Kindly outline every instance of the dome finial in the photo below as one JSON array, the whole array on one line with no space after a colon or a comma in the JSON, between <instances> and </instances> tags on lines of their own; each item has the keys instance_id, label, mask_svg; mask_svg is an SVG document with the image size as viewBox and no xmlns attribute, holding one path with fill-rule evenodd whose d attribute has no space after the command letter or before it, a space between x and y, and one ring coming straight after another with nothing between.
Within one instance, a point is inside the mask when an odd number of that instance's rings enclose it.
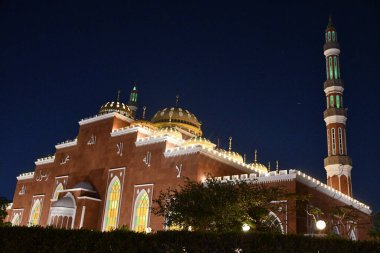
<instances>
[{"instance_id":1,"label":"dome finial","mask_svg":"<svg viewBox=\"0 0 380 253\"><path fill-rule=\"evenodd\" d=\"M276 164L276 171L278 174L279 168L279 163L277 159Z\"/></svg>"},{"instance_id":2,"label":"dome finial","mask_svg":"<svg viewBox=\"0 0 380 253\"><path fill-rule=\"evenodd\" d=\"M229 140L229 152L231 152L232 148L232 138L230 135Z\"/></svg>"},{"instance_id":3,"label":"dome finial","mask_svg":"<svg viewBox=\"0 0 380 253\"><path fill-rule=\"evenodd\" d=\"M257 163L257 149L255 149L254 152L254 163Z\"/></svg>"},{"instance_id":4,"label":"dome finial","mask_svg":"<svg viewBox=\"0 0 380 253\"><path fill-rule=\"evenodd\" d=\"M122 91L118 90L117 95L117 97L116 102L120 102L120 92Z\"/></svg>"},{"instance_id":5,"label":"dome finial","mask_svg":"<svg viewBox=\"0 0 380 253\"><path fill-rule=\"evenodd\" d=\"M142 119L145 120L145 116L147 107L145 106L143 106L143 108Z\"/></svg>"},{"instance_id":6,"label":"dome finial","mask_svg":"<svg viewBox=\"0 0 380 253\"><path fill-rule=\"evenodd\" d=\"M179 99L179 95L177 93L176 98L176 107L178 107Z\"/></svg>"},{"instance_id":7,"label":"dome finial","mask_svg":"<svg viewBox=\"0 0 380 253\"><path fill-rule=\"evenodd\" d=\"M244 154L243 157L243 162L246 163L246 154Z\"/></svg>"},{"instance_id":8,"label":"dome finial","mask_svg":"<svg viewBox=\"0 0 380 253\"><path fill-rule=\"evenodd\" d=\"M268 165L268 170L270 173L271 169L271 162L269 160Z\"/></svg>"}]
</instances>

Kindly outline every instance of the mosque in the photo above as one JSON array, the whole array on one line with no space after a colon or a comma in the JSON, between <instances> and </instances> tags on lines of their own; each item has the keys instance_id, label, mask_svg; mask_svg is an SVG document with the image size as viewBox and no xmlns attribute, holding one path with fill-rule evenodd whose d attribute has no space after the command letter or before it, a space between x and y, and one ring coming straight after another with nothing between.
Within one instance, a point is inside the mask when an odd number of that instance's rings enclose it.
<instances>
[{"instance_id":1,"label":"mosque","mask_svg":"<svg viewBox=\"0 0 380 253\"><path fill-rule=\"evenodd\" d=\"M134 231L143 232L171 229L163 226L163 219L151 213L152 201L160 191L181 184L184 178L199 181L204 180L206 175L211 175L220 181L241 180L273 186L283 186L291 193L312 195L307 208L318 208L326 214L322 218L327 222L326 233L330 232L356 240L367 238L371 211L370 207L353 198L351 179L352 161L347 154L346 141L346 129L347 111L343 104L344 85L340 75L339 46L336 30L330 20L325 32L324 54L326 59L326 79L324 86L327 107L324 112L327 140L327 156L324 161L327 179L325 183L297 170L270 170L258 161L256 155L254 162L248 164L242 156L231 149L231 142L228 150L220 149L218 145L202 137L201 123L191 111L177 106L158 110L151 120L145 119L145 106L140 120L136 118L139 92L136 86L132 89L128 103L123 103L118 96L116 101L104 103L96 115L79 121L79 130L76 138L56 145L55 155L36 159L34 171L17 175L17 183L12 204L8 208L8 219L14 226L51 226L68 229L94 229L104 231L109 231L125 226ZM306 210L297 208L298 201L290 199L278 199L278 209L269 211L272 225L282 233L315 234L315 218ZM329 208L339 206L349 206L357 212L357 219L343 221L333 215L327 215Z\"/></svg>"}]
</instances>

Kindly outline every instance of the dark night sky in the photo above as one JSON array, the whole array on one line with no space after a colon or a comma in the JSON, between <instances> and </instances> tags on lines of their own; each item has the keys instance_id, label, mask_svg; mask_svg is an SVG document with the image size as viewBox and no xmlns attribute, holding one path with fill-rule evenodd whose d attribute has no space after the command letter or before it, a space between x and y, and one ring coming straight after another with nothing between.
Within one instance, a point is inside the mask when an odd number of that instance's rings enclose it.
<instances>
[{"instance_id":1,"label":"dark night sky","mask_svg":"<svg viewBox=\"0 0 380 253\"><path fill-rule=\"evenodd\" d=\"M323 159L327 153L323 111L325 107L323 84L325 77L325 65L323 52L324 32L330 12L338 31L338 37L341 44L341 72L345 85L344 102L348 110L348 152L353 160L353 195L376 210L380 210L380 134L380 115L379 111L380 93L380 4L375 1L336 2L320 1L299 1L293 4L284 1L280 4L259 2L219 1L70 1L18 1L2 0L0 4L0 103L1 107L0 182L0 194L12 200L17 174L34 170L34 160L55 152L54 144L76 136L80 119L96 114L102 103L115 99L118 88L122 90L122 98L126 100L133 81L137 80L140 92L140 105L147 105L149 117L164 107L175 105L175 95L180 93L180 106L189 109L202 121L204 136L214 141L220 137L222 146L227 147L228 136L233 136L233 149L242 154L246 153L248 161L252 161L254 148L258 149L260 161L265 164L279 160L281 169L297 168L316 178L326 180Z\"/></svg>"}]
</instances>

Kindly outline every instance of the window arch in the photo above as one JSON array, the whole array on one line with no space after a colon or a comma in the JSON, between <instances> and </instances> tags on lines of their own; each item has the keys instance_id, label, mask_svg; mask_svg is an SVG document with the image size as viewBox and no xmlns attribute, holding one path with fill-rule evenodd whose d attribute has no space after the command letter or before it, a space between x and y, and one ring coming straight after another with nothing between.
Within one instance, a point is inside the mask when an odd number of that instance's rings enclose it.
<instances>
[{"instance_id":1,"label":"window arch","mask_svg":"<svg viewBox=\"0 0 380 253\"><path fill-rule=\"evenodd\" d=\"M117 225L119 210L121 191L121 184L119 178L115 176L109 185L107 195L107 199L105 211L104 215L103 228L104 231L109 231L117 228Z\"/></svg>"},{"instance_id":2,"label":"window arch","mask_svg":"<svg viewBox=\"0 0 380 253\"><path fill-rule=\"evenodd\" d=\"M56 200L58 199L59 193L59 192L63 190L63 186L61 182L56 188L54 192L53 199Z\"/></svg>"},{"instance_id":3,"label":"window arch","mask_svg":"<svg viewBox=\"0 0 380 253\"><path fill-rule=\"evenodd\" d=\"M149 198L148 193L144 190L142 190L138 195L135 201L134 207L133 224L133 230L137 232L145 232L147 227L148 227L149 207Z\"/></svg>"},{"instance_id":4,"label":"window arch","mask_svg":"<svg viewBox=\"0 0 380 253\"><path fill-rule=\"evenodd\" d=\"M41 212L41 204L40 200L36 200L34 204L33 205L30 216L29 222L29 226L34 226L39 225L39 223Z\"/></svg>"},{"instance_id":5,"label":"window arch","mask_svg":"<svg viewBox=\"0 0 380 253\"><path fill-rule=\"evenodd\" d=\"M19 226L21 221L20 215L18 213L15 215L14 216L11 222L12 224L12 226Z\"/></svg>"}]
</instances>

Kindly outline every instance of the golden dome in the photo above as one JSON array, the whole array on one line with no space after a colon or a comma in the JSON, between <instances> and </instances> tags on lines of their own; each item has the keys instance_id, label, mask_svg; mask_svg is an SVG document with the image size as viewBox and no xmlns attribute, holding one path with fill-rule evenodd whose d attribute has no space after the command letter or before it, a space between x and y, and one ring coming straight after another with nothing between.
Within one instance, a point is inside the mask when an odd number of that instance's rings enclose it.
<instances>
[{"instance_id":1,"label":"golden dome","mask_svg":"<svg viewBox=\"0 0 380 253\"><path fill-rule=\"evenodd\" d=\"M130 117L131 117L132 113L129 107L123 103L118 101L116 102L108 102L101 106L100 111L99 109L99 114L105 114L113 112L116 112L125 116Z\"/></svg>"},{"instance_id":2,"label":"golden dome","mask_svg":"<svg viewBox=\"0 0 380 253\"><path fill-rule=\"evenodd\" d=\"M170 108L166 108L157 112L153 117L151 121L153 122L155 126L160 127L177 127L197 136L201 136L202 134L201 127L201 123L197 119L195 115L187 110L177 107Z\"/></svg>"},{"instance_id":3,"label":"golden dome","mask_svg":"<svg viewBox=\"0 0 380 253\"><path fill-rule=\"evenodd\" d=\"M182 139L182 135L179 131L172 127L162 127L164 128L160 128L152 135L157 136L170 136L178 139Z\"/></svg>"},{"instance_id":4,"label":"golden dome","mask_svg":"<svg viewBox=\"0 0 380 253\"><path fill-rule=\"evenodd\" d=\"M244 161L243 157L238 153L233 151L229 151L222 149L217 149L217 151L218 151L229 157L233 160L237 162L239 162L243 163Z\"/></svg>"},{"instance_id":5,"label":"golden dome","mask_svg":"<svg viewBox=\"0 0 380 253\"><path fill-rule=\"evenodd\" d=\"M209 148L213 149L216 145L207 139L206 138L198 137L199 136L188 139L184 144L184 146L199 145L200 145L205 148Z\"/></svg>"},{"instance_id":6,"label":"golden dome","mask_svg":"<svg viewBox=\"0 0 380 253\"><path fill-rule=\"evenodd\" d=\"M254 162L248 165L252 168L250 169L262 171L264 172L268 172L268 170L266 166L262 164L257 162Z\"/></svg>"}]
</instances>

